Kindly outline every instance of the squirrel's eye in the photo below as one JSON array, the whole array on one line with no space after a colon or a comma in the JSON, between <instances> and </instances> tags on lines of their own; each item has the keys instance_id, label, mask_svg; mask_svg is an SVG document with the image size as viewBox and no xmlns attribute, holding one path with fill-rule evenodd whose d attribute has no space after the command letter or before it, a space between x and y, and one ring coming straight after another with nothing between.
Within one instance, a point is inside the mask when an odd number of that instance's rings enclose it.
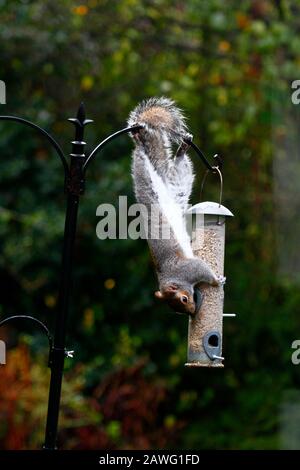
<instances>
[{"instance_id":1,"label":"squirrel's eye","mask_svg":"<svg viewBox=\"0 0 300 470\"><path fill-rule=\"evenodd\" d=\"M188 301L188 297L187 296L183 296L182 295L181 300L183 303L187 303Z\"/></svg>"}]
</instances>

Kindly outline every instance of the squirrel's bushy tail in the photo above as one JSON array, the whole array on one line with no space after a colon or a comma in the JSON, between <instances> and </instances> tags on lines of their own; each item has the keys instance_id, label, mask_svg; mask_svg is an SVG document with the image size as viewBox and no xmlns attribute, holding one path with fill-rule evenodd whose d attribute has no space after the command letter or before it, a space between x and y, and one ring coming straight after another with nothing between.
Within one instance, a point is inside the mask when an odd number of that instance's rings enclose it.
<instances>
[{"instance_id":1,"label":"squirrel's bushy tail","mask_svg":"<svg viewBox=\"0 0 300 470\"><path fill-rule=\"evenodd\" d=\"M182 112L171 99L164 97L158 98L154 97L140 103L131 113L128 120L128 125L131 126L138 124L144 125L146 129L151 129L164 131L169 136L172 141L177 141L187 132L187 128L184 116Z\"/></svg>"}]
</instances>

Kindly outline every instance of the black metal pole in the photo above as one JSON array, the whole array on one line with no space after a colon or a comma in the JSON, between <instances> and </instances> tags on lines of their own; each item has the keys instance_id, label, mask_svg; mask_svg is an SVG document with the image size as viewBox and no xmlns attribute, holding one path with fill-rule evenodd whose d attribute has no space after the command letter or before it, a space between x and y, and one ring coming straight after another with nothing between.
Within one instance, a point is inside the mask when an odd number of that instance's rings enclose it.
<instances>
[{"instance_id":1,"label":"black metal pole","mask_svg":"<svg viewBox=\"0 0 300 470\"><path fill-rule=\"evenodd\" d=\"M84 147L85 143L83 139L85 125L93 121L85 119L85 114L83 105L81 105L78 111L77 118L69 120L76 125L76 133L71 155L70 170L66 180L67 206L65 221L61 276L58 300L58 310L55 328L53 347L50 353L49 362L51 373L45 438L44 449L55 450L56 446L61 392L64 364L64 359L67 354L65 347L67 322L69 310L73 253L77 224L77 218L79 202L79 197L84 191L84 178L83 165L85 161Z\"/></svg>"},{"instance_id":2,"label":"black metal pole","mask_svg":"<svg viewBox=\"0 0 300 470\"><path fill-rule=\"evenodd\" d=\"M78 211L79 197L74 195L68 195L67 208L65 223L64 242L62 260L62 271L58 303L59 309L56 323L53 348L50 354L49 365L51 369L51 374L47 418L44 449L56 449L56 441L58 424L60 401L65 352L66 328L69 309L69 304L71 284L71 276L73 252L77 222L77 215Z\"/></svg>"}]
</instances>

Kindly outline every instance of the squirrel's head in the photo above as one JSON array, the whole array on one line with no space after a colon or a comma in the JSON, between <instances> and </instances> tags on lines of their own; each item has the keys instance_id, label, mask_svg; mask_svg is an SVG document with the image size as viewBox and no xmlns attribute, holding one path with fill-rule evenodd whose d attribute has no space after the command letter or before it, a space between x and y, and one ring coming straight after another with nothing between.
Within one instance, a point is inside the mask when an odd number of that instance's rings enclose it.
<instances>
[{"instance_id":1,"label":"squirrel's head","mask_svg":"<svg viewBox=\"0 0 300 470\"><path fill-rule=\"evenodd\" d=\"M155 292L155 297L162 301L165 301L175 312L180 313L184 313L189 315L193 315L197 312L200 307L199 303L201 298L192 291L191 293L189 290L181 288L175 284L171 284L161 288L160 290Z\"/></svg>"}]
</instances>

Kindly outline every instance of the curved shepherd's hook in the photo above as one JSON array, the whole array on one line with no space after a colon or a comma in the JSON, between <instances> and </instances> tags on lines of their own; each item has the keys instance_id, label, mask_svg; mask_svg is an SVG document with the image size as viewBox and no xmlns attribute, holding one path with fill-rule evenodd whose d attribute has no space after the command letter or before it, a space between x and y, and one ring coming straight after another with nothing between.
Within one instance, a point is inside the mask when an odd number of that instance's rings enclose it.
<instances>
[{"instance_id":1,"label":"curved shepherd's hook","mask_svg":"<svg viewBox=\"0 0 300 470\"><path fill-rule=\"evenodd\" d=\"M32 128L36 130L45 137L47 138L47 139L56 151L60 158L64 168L65 174L66 177L69 173L69 169L68 164L63 151L62 149L56 140L45 130L32 122L25 119L14 116L0 116L0 120L7 121L12 121L20 123Z\"/></svg>"},{"instance_id":2,"label":"curved shepherd's hook","mask_svg":"<svg viewBox=\"0 0 300 470\"><path fill-rule=\"evenodd\" d=\"M49 343L50 351L52 348L53 339L49 330L45 324L41 321L34 317L27 315L14 315L3 319L0 323L0 327L11 321L13 321L23 319L32 321L38 325L41 329L47 336Z\"/></svg>"},{"instance_id":3,"label":"curved shepherd's hook","mask_svg":"<svg viewBox=\"0 0 300 470\"><path fill-rule=\"evenodd\" d=\"M106 138L95 147L87 158L83 166L83 167L84 172L90 163L95 157L97 153L101 151L104 146L112 140L120 136L120 135L141 129L144 126L140 125L135 125L137 126L133 126L122 129L109 136Z\"/></svg>"},{"instance_id":4,"label":"curved shepherd's hook","mask_svg":"<svg viewBox=\"0 0 300 470\"><path fill-rule=\"evenodd\" d=\"M185 143L186 143L191 147L193 148L200 158L207 169L208 170L214 173L216 173L219 169L219 171L222 169L223 161L221 157L217 154L215 154L213 158L214 158L216 163L215 165L211 165L200 148L190 139L183 139Z\"/></svg>"}]
</instances>

